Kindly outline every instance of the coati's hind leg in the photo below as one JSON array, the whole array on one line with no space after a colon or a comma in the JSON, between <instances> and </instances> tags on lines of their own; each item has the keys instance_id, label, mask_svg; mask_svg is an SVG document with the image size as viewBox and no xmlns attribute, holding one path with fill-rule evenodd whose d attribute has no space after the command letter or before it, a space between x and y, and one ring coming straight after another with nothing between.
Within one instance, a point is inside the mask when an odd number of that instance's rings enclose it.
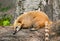
<instances>
[{"instance_id":1,"label":"coati's hind leg","mask_svg":"<svg viewBox=\"0 0 60 41\"><path fill-rule=\"evenodd\" d=\"M41 27L38 25L34 25L36 24L32 25L32 28L31 26L30 31L35 31L39 29Z\"/></svg>"},{"instance_id":2,"label":"coati's hind leg","mask_svg":"<svg viewBox=\"0 0 60 41\"><path fill-rule=\"evenodd\" d=\"M41 27L34 27L29 30L34 31L35 31L39 29Z\"/></svg>"},{"instance_id":3,"label":"coati's hind leg","mask_svg":"<svg viewBox=\"0 0 60 41\"><path fill-rule=\"evenodd\" d=\"M32 31L33 31L33 26L32 24L30 28L29 26L29 30Z\"/></svg>"}]
</instances>

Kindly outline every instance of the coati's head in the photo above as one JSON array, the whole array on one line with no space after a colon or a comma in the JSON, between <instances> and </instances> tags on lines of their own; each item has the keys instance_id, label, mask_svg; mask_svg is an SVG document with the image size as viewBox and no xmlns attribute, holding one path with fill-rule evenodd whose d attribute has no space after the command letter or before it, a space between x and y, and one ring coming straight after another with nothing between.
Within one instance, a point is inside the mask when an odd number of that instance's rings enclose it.
<instances>
[{"instance_id":1,"label":"coati's head","mask_svg":"<svg viewBox=\"0 0 60 41\"><path fill-rule=\"evenodd\" d=\"M20 29L21 31L22 25L23 24L18 23L16 24L14 24L14 33L12 34L16 34Z\"/></svg>"}]
</instances>

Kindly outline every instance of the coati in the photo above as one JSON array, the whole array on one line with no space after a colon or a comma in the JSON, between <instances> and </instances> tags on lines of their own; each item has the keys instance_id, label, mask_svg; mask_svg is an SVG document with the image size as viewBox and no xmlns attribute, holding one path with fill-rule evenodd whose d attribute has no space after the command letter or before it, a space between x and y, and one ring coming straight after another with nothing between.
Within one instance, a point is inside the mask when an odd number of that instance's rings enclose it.
<instances>
[{"instance_id":1,"label":"coati","mask_svg":"<svg viewBox=\"0 0 60 41\"><path fill-rule=\"evenodd\" d=\"M44 12L36 10L37 11L30 11L23 14L22 14L18 17L17 18L14 22L13 27L14 25L14 30L15 30L14 34L20 30L22 28L27 28L31 30L37 30L41 28L45 27L45 23L47 20L48 24L48 25L52 24L52 22L49 18Z\"/></svg>"}]
</instances>

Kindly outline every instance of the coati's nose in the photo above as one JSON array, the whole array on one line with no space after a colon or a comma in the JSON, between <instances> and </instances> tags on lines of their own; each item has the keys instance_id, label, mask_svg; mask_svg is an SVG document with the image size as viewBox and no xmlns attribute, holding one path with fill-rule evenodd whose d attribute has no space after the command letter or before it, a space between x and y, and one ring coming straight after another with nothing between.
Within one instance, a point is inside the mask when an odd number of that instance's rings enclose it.
<instances>
[{"instance_id":1,"label":"coati's nose","mask_svg":"<svg viewBox=\"0 0 60 41\"><path fill-rule=\"evenodd\" d=\"M17 32L18 31L14 31L13 35L15 35Z\"/></svg>"}]
</instances>

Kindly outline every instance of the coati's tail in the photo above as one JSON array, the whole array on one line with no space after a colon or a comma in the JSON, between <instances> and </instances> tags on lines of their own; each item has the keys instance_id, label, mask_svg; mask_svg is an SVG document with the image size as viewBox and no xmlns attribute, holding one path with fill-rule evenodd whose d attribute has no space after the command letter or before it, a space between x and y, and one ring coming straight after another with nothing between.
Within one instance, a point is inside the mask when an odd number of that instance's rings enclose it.
<instances>
[{"instance_id":1,"label":"coati's tail","mask_svg":"<svg viewBox=\"0 0 60 41\"><path fill-rule=\"evenodd\" d=\"M49 41L49 26L47 20L45 23L45 41Z\"/></svg>"}]
</instances>

